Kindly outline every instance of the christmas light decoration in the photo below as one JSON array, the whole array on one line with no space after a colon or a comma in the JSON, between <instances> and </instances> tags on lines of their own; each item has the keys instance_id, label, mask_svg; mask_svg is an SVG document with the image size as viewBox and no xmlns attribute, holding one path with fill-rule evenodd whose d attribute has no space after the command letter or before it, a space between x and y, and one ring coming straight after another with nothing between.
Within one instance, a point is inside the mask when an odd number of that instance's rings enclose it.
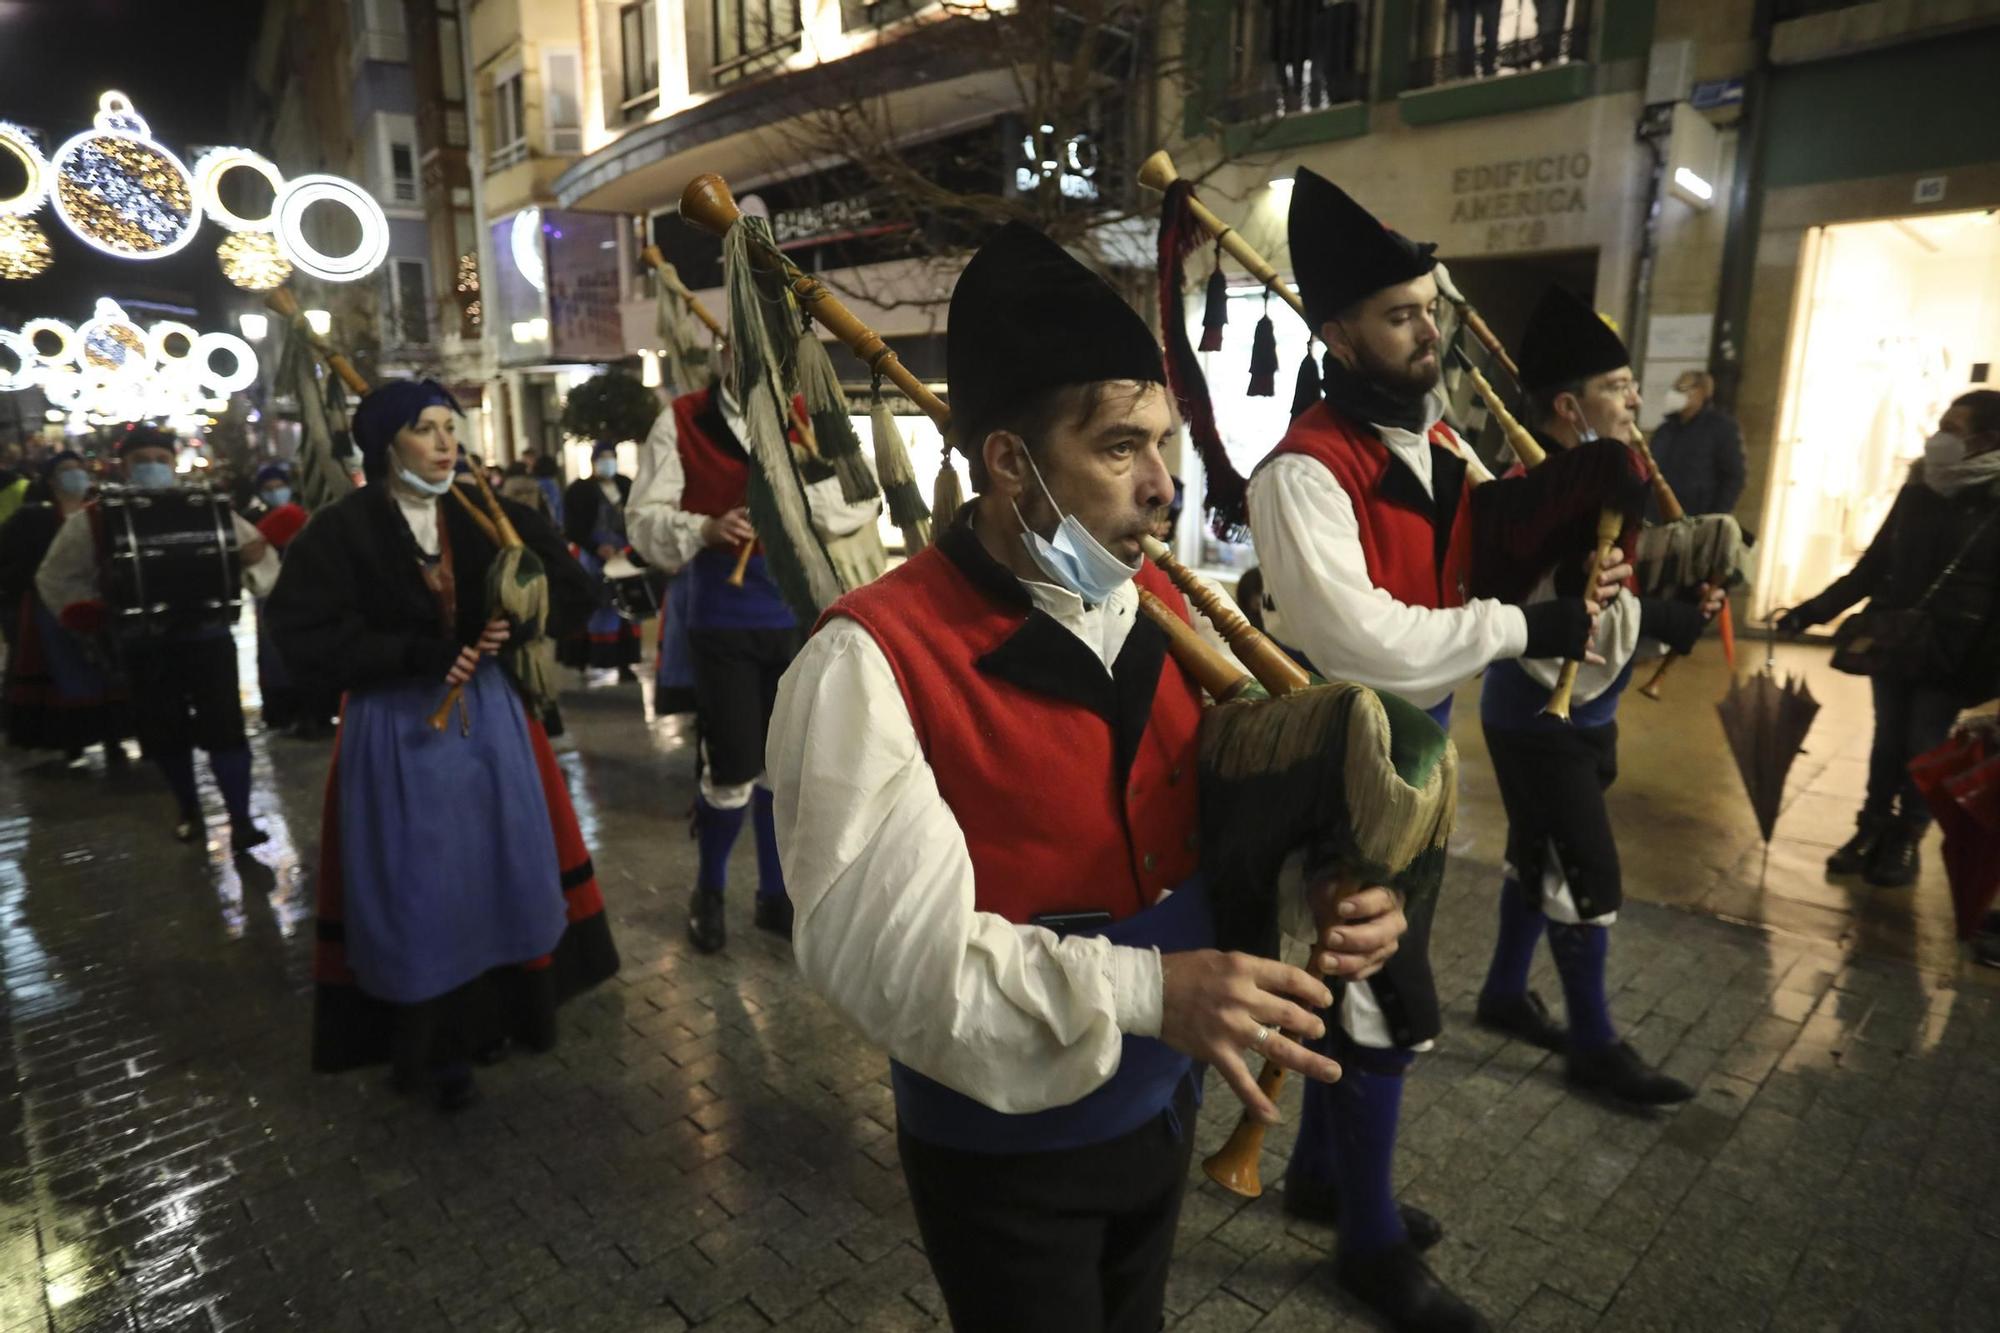
<instances>
[{"instance_id":1,"label":"christmas light decoration","mask_svg":"<svg viewBox=\"0 0 2000 1333\"><path fill-rule=\"evenodd\" d=\"M257 379L258 363L255 354L247 342L233 334L211 331L200 336L195 345L194 354L200 381L211 389L217 396L224 397L247 387ZM233 359L233 367L228 375L219 375L213 369L213 356L218 351L225 352Z\"/></svg>"},{"instance_id":2,"label":"christmas light decoration","mask_svg":"<svg viewBox=\"0 0 2000 1333\"><path fill-rule=\"evenodd\" d=\"M276 237L266 232L238 231L225 238L217 250L217 258L224 275L235 285L248 291L269 291L281 285L292 275L293 267L280 251Z\"/></svg>"},{"instance_id":3,"label":"christmas light decoration","mask_svg":"<svg viewBox=\"0 0 2000 1333\"><path fill-rule=\"evenodd\" d=\"M75 360L77 350L76 333L73 327L64 322L48 318L38 318L27 321L19 332L31 345L38 360L45 365L53 365ZM44 352L41 340L43 333L57 338L57 351L52 353Z\"/></svg>"},{"instance_id":4,"label":"christmas light decoration","mask_svg":"<svg viewBox=\"0 0 2000 1333\"><path fill-rule=\"evenodd\" d=\"M352 281L376 269L386 257L389 243L388 222L379 204L360 187L339 177L312 173L289 180L278 194L273 212L280 251L295 267L313 276L336 282ZM322 201L347 207L360 227L361 238L355 249L345 256L328 255L312 246L303 235L302 224L306 209Z\"/></svg>"},{"instance_id":5,"label":"christmas light decoration","mask_svg":"<svg viewBox=\"0 0 2000 1333\"><path fill-rule=\"evenodd\" d=\"M48 268L53 256L49 241L38 224L30 218L0 213L0 279L22 280L34 277Z\"/></svg>"},{"instance_id":6,"label":"christmas light decoration","mask_svg":"<svg viewBox=\"0 0 2000 1333\"><path fill-rule=\"evenodd\" d=\"M174 154L150 138L148 127L121 92L108 91L101 96L93 129L71 138L52 157L54 203L59 216L78 237L103 252L119 257L158 258L177 252L191 240L202 219L192 174Z\"/></svg>"},{"instance_id":7,"label":"christmas light decoration","mask_svg":"<svg viewBox=\"0 0 2000 1333\"><path fill-rule=\"evenodd\" d=\"M114 378L135 373L143 374L152 360L146 332L128 318L121 307L108 298L101 298L97 303L92 319L84 323L77 331L77 342L81 360L86 372L95 372Z\"/></svg>"},{"instance_id":8,"label":"christmas light decoration","mask_svg":"<svg viewBox=\"0 0 2000 1333\"><path fill-rule=\"evenodd\" d=\"M0 348L11 354L16 364L11 371L0 365L0 392L25 390L37 381L37 359L32 344L19 334L0 328Z\"/></svg>"},{"instance_id":9,"label":"christmas light decoration","mask_svg":"<svg viewBox=\"0 0 2000 1333\"><path fill-rule=\"evenodd\" d=\"M193 172L202 207L218 224L232 231L271 231L274 225L275 197L286 185L283 176L269 160L249 150L240 148L213 148L197 160ZM259 219L244 218L226 206L221 198L219 187L223 175L235 169L250 170L263 177L270 186L274 197L273 209Z\"/></svg>"},{"instance_id":10,"label":"christmas light decoration","mask_svg":"<svg viewBox=\"0 0 2000 1333\"><path fill-rule=\"evenodd\" d=\"M78 431L88 426L156 418L197 430L205 415L225 410L227 396L252 385L260 369L250 344L231 333L202 333L178 321L162 321L142 331L116 302L107 298L98 300L92 318L76 329L47 317L28 321L18 332L0 328L0 391L18 391L35 385ZM184 352L169 350L173 341L186 341ZM223 354L225 368L217 370L218 354Z\"/></svg>"},{"instance_id":11,"label":"christmas light decoration","mask_svg":"<svg viewBox=\"0 0 2000 1333\"><path fill-rule=\"evenodd\" d=\"M154 324L147 332L147 346L151 357L162 366L191 360L195 355L200 332L188 325L177 321L162 321ZM176 335L185 343L184 350L177 355L168 351L167 339Z\"/></svg>"},{"instance_id":12,"label":"christmas light decoration","mask_svg":"<svg viewBox=\"0 0 2000 1333\"><path fill-rule=\"evenodd\" d=\"M23 128L7 122L0 122L0 150L18 160L23 170L26 182L22 190L13 196L0 199L0 214L26 217L41 208L46 196L49 176L48 165L35 142Z\"/></svg>"}]
</instances>

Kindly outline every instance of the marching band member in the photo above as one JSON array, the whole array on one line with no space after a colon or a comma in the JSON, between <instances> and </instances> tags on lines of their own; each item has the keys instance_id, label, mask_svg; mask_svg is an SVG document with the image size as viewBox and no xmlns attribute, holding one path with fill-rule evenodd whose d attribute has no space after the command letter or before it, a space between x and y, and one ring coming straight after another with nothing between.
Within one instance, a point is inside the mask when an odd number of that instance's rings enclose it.
<instances>
[{"instance_id":1,"label":"marching band member","mask_svg":"<svg viewBox=\"0 0 2000 1333\"><path fill-rule=\"evenodd\" d=\"M619 473L616 444L600 441L593 450L591 476L573 481L563 493L563 534L576 550L578 561L602 590L604 564L627 549L625 512L634 481ZM562 664L583 670L614 669L622 683L635 679L632 667L641 659L638 628L607 605L601 605L590 616L581 633L566 638L557 646Z\"/></svg>"},{"instance_id":2,"label":"marching band member","mask_svg":"<svg viewBox=\"0 0 2000 1333\"><path fill-rule=\"evenodd\" d=\"M1539 651L1492 666L1483 680L1481 706L1483 730L1509 821L1508 868L1501 892L1499 937L1480 999L1481 1013L1524 1013L1529 971L1544 925L1561 982L1569 1024L1566 1033L1552 1024L1514 1033L1566 1056L1569 1081L1636 1105L1671 1104L1693 1097L1690 1086L1650 1067L1615 1033L1604 985L1609 932L1621 900L1620 861L1602 793L1616 777L1616 710L1642 645L1684 654L1694 646L1705 618L1720 608L1723 592L1707 593L1705 604L1636 595L1622 586L1603 609L1593 641L1598 660L1580 667L1569 722L1541 715L1562 663ZM1590 307L1560 287L1550 287L1537 305L1520 345L1521 382L1530 397L1537 437L1551 453L1604 437L1632 443L1640 401L1629 354L1618 335ZM1544 586L1541 596L1553 598L1562 577Z\"/></svg>"},{"instance_id":3,"label":"marching band member","mask_svg":"<svg viewBox=\"0 0 2000 1333\"><path fill-rule=\"evenodd\" d=\"M968 457L976 497L922 554L835 603L780 685L768 748L779 839L796 909L794 945L805 979L891 1056L900 1154L924 1244L956 1329L1157 1330L1200 1090L1196 1061L1211 1062L1254 1113L1276 1116L1243 1062L1246 1047L1318 1080L1340 1071L1275 1030L1317 1035L1329 991L1310 974L1272 960L1213 950L1206 891L1196 876L1198 690L1167 651L1164 631L1136 613L1142 587L1187 615L1180 593L1138 552L1173 493L1159 447L1174 434L1158 343L1116 292L1034 229L1009 223L973 257L954 289L946 350L955 443ZM1362 890L1323 969L1359 977L1379 967L1403 929L1401 908L1387 889Z\"/></svg>"},{"instance_id":4,"label":"marching band member","mask_svg":"<svg viewBox=\"0 0 2000 1333\"><path fill-rule=\"evenodd\" d=\"M250 759L241 704L235 647L228 625L173 630L157 638L131 638L119 645L132 697L135 726L144 753L160 769L177 803L176 839L191 843L203 825L193 765L193 748L203 749L230 819L232 850L240 852L264 842L269 835L253 821L250 808ZM66 630L92 636L107 629L107 611L102 588L102 563L108 554L95 500L65 520L36 575L37 590ZM134 424L119 441L117 448L125 483L139 489L164 490L177 485L175 437L156 426ZM268 590L277 574L277 557L254 527L232 511L244 583L253 593Z\"/></svg>"},{"instance_id":5,"label":"marching band member","mask_svg":"<svg viewBox=\"0 0 2000 1333\"><path fill-rule=\"evenodd\" d=\"M1590 630L1591 610L1581 596L1526 609L1465 596L1471 532L1470 491L1485 471L1445 422L1433 249L1390 230L1332 183L1300 168L1289 205L1289 243L1298 290L1326 348L1324 398L1299 417L1249 482L1248 506L1263 578L1263 617L1272 635L1302 653L1319 673L1399 694L1448 725L1453 690L1493 661L1523 655L1582 656ZM1484 1328L1484 1319L1440 1282L1418 1255L1443 1234L1435 1218L1393 1200L1391 1172L1404 1072L1442 1028L1427 957L1428 923L1419 921L1380 977L1342 987L1335 1029L1323 1047L1349 1072L1336 1086L1307 1083L1298 1139L1286 1176L1286 1209L1340 1226L1339 1276L1344 1287L1401 1330Z\"/></svg>"},{"instance_id":6,"label":"marching band member","mask_svg":"<svg viewBox=\"0 0 2000 1333\"><path fill-rule=\"evenodd\" d=\"M735 577L746 544L758 541L748 514L751 459L743 443L749 428L728 384L726 350L724 378L707 388L677 397L656 420L645 442L626 515L630 544L649 564L672 574L685 570L683 616L663 618L685 627L685 644L692 663L701 770L694 819L698 848L698 879L690 897L687 933L696 950L712 953L725 947L724 895L729 858L748 814L753 824L759 872L753 920L758 928L789 938L795 919L778 853L770 787L764 776L767 729L780 679L797 652L801 634L796 618L767 569L764 548L756 545ZM848 536L879 515L880 497L851 506L842 500L837 477L809 486L807 500L814 527L826 539ZM662 656L678 649L663 643Z\"/></svg>"},{"instance_id":7,"label":"marching band member","mask_svg":"<svg viewBox=\"0 0 2000 1333\"><path fill-rule=\"evenodd\" d=\"M474 1100L471 1060L496 1058L510 1040L537 1051L554 1045L556 1005L617 971L618 962L591 862L546 735L495 654L512 633L507 617L487 618L485 588L497 545L470 511L478 502L454 484L457 404L435 380L385 382L358 403L351 428L369 483L320 511L293 541L267 610L278 648L310 686L346 692L321 831L313 1064L329 1072L389 1059L401 1091L429 1091L446 1111ZM506 515L544 567L554 627L580 622L591 600L590 585L552 526L531 511L503 501ZM451 686L462 686L463 709L435 731L428 719Z\"/></svg>"}]
</instances>

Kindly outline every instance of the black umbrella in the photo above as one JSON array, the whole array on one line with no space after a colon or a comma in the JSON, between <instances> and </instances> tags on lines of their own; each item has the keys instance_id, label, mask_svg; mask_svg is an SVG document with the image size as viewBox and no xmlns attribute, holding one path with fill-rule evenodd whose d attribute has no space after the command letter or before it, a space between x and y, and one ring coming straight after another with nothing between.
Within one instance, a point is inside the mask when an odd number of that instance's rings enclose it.
<instances>
[{"instance_id":1,"label":"black umbrella","mask_svg":"<svg viewBox=\"0 0 2000 1333\"><path fill-rule=\"evenodd\" d=\"M1765 864L1787 777L1820 708L1801 677L1792 673L1781 682L1774 671L1775 617L1763 669L1749 677L1734 679L1726 696L1716 707L1755 813L1765 847Z\"/></svg>"}]
</instances>

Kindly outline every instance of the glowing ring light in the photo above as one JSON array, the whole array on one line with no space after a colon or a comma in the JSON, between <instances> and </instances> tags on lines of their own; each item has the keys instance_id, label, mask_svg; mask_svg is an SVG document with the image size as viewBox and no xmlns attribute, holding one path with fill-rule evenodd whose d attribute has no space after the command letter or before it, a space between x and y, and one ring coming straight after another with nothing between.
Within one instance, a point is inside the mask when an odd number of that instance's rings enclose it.
<instances>
[{"instance_id":1,"label":"glowing ring light","mask_svg":"<svg viewBox=\"0 0 2000 1333\"><path fill-rule=\"evenodd\" d=\"M99 251L119 258L158 259L177 252L192 240L202 221L202 206L193 176L176 155L149 137L148 128L122 93L104 92L93 128L71 138L50 158L54 179L51 192L58 215L75 235Z\"/></svg>"},{"instance_id":2,"label":"glowing ring light","mask_svg":"<svg viewBox=\"0 0 2000 1333\"><path fill-rule=\"evenodd\" d=\"M545 290L546 267L541 248L541 213L539 208L528 208L517 213L513 218L510 230L510 253L517 270L528 284L539 293Z\"/></svg>"},{"instance_id":3,"label":"glowing ring light","mask_svg":"<svg viewBox=\"0 0 2000 1333\"><path fill-rule=\"evenodd\" d=\"M276 212L276 196L284 190L284 177L269 160L247 149L235 148L214 148L198 159L193 170L197 190L206 214L227 230L268 232L274 228ZM260 219L250 219L234 213L222 201L219 188L221 178L228 172L237 169L250 170L263 177L274 193L273 209Z\"/></svg>"},{"instance_id":4,"label":"glowing ring light","mask_svg":"<svg viewBox=\"0 0 2000 1333\"><path fill-rule=\"evenodd\" d=\"M57 368L45 375L42 380L42 393L52 406L75 409L79 406L87 388L84 376L78 371L68 368Z\"/></svg>"},{"instance_id":5,"label":"glowing ring light","mask_svg":"<svg viewBox=\"0 0 2000 1333\"><path fill-rule=\"evenodd\" d=\"M23 129L10 123L0 122L0 150L14 157L20 162L26 176L26 184L21 192L12 197L0 199L0 215L27 216L37 211L43 204L48 188L49 166L34 142Z\"/></svg>"},{"instance_id":6,"label":"glowing ring light","mask_svg":"<svg viewBox=\"0 0 2000 1333\"><path fill-rule=\"evenodd\" d=\"M154 324L147 333L147 344L152 358L164 368L194 360L201 335L197 330L187 324L175 321L163 321ZM170 355L166 349L166 338L179 334L188 344L187 350L179 356Z\"/></svg>"},{"instance_id":7,"label":"glowing ring light","mask_svg":"<svg viewBox=\"0 0 2000 1333\"><path fill-rule=\"evenodd\" d=\"M37 382L37 354L31 342L20 334L0 328L0 346L14 355L18 364L12 372L0 370L0 392L25 390Z\"/></svg>"},{"instance_id":8,"label":"glowing ring light","mask_svg":"<svg viewBox=\"0 0 2000 1333\"><path fill-rule=\"evenodd\" d=\"M76 331L69 325L55 319L38 318L27 321L21 328L20 334L33 348L37 360L47 365L59 365L77 360L78 347ZM51 355L42 352L37 342L37 336L44 332L54 334L62 345L59 353Z\"/></svg>"},{"instance_id":9,"label":"glowing ring light","mask_svg":"<svg viewBox=\"0 0 2000 1333\"><path fill-rule=\"evenodd\" d=\"M258 364L254 352L246 342L232 334L211 332L200 335L196 342L193 355L196 361L199 382L213 389L218 397L223 397L246 388L257 380ZM217 350L227 351L234 360L229 375L217 375L212 368L212 357Z\"/></svg>"},{"instance_id":10,"label":"glowing ring light","mask_svg":"<svg viewBox=\"0 0 2000 1333\"><path fill-rule=\"evenodd\" d=\"M286 183L274 202L273 215L280 251L297 269L326 281L347 282L361 278L379 267L388 254L389 239L387 219L379 204L357 184L325 173L299 176ZM307 243L301 226L306 209L322 201L347 207L360 225L361 240L354 251L344 256L328 256Z\"/></svg>"}]
</instances>

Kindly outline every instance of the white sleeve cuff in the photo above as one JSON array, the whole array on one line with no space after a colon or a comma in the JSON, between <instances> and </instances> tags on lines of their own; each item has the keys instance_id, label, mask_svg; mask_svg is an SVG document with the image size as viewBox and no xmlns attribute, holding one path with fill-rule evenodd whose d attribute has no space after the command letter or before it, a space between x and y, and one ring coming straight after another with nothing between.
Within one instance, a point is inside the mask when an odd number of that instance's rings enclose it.
<instances>
[{"instance_id":1,"label":"white sleeve cuff","mask_svg":"<svg viewBox=\"0 0 2000 1333\"><path fill-rule=\"evenodd\" d=\"M1503 660L1525 656L1528 645L1528 629L1524 608L1510 604L1506 606L1501 618L1503 629L1503 642L1501 651L1495 654L1494 660Z\"/></svg>"},{"instance_id":2,"label":"white sleeve cuff","mask_svg":"<svg viewBox=\"0 0 2000 1333\"><path fill-rule=\"evenodd\" d=\"M1114 1020L1121 1033L1134 1036L1159 1037L1163 1023L1163 973L1159 950L1150 947L1114 946L1107 950L1104 967L1112 998Z\"/></svg>"}]
</instances>

